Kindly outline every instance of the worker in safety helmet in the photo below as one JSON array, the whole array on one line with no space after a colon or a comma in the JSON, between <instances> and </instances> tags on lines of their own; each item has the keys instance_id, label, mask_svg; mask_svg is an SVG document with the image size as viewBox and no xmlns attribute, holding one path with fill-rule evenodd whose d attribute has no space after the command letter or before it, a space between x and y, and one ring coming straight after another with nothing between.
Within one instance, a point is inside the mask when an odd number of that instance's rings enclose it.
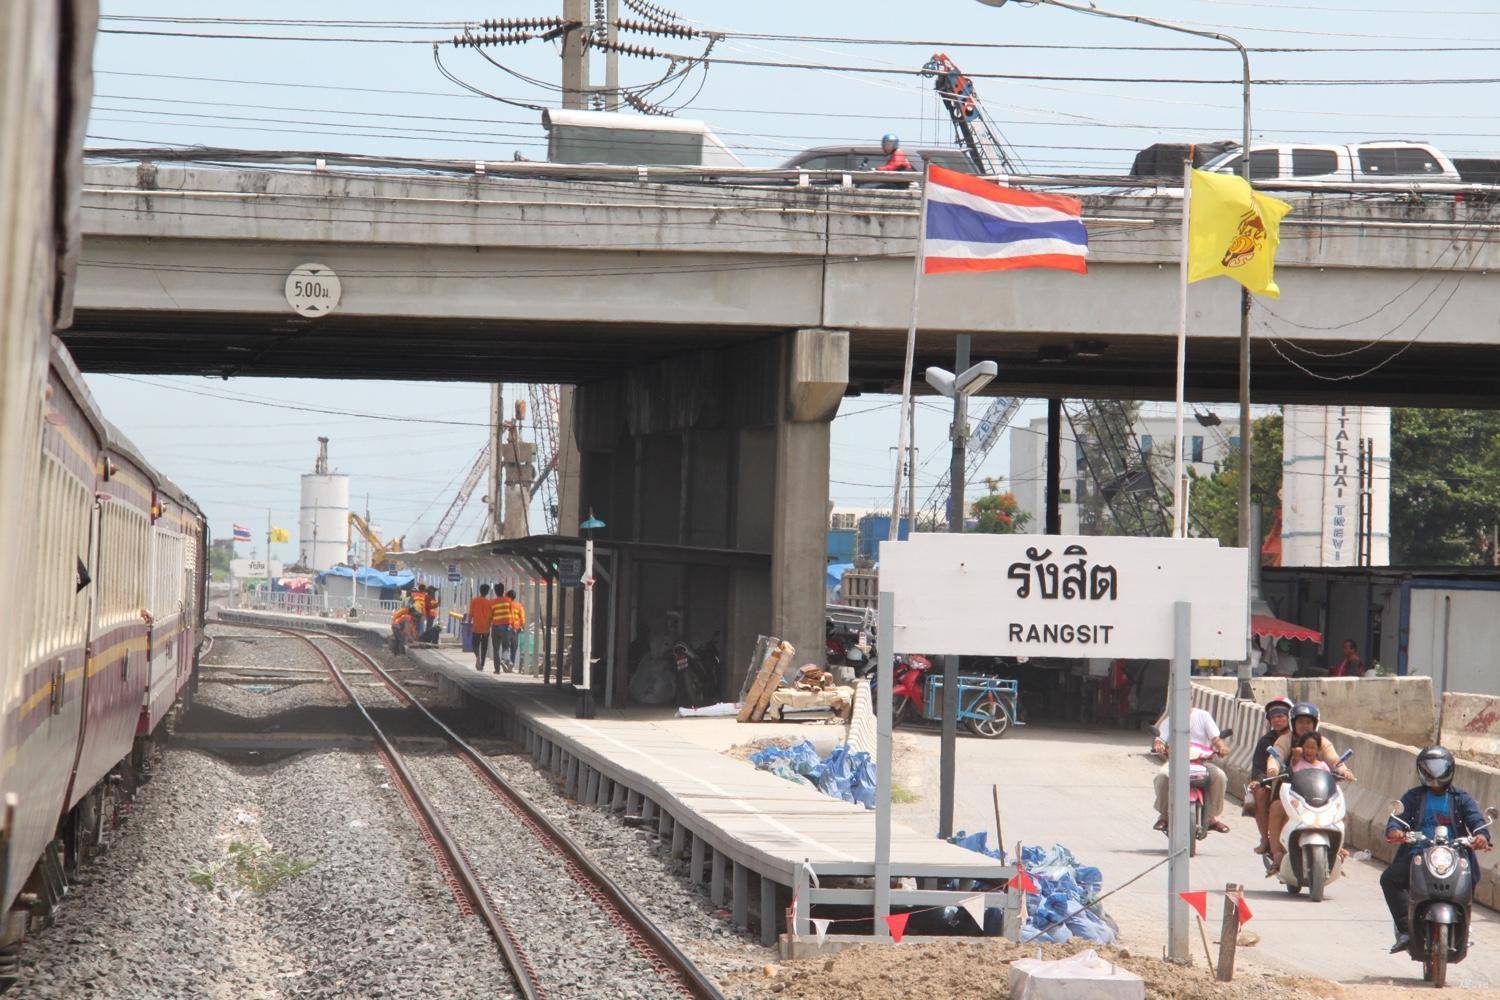
<instances>
[{"instance_id":1,"label":"worker in safety helmet","mask_svg":"<svg viewBox=\"0 0 1500 1000\"><path fill-rule=\"evenodd\" d=\"M882 137L881 144L882 151L888 158L885 163L875 169L879 171L914 171L915 168L907 156L900 149L900 141L898 136L893 133L887 133Z\"/></svg>"}]
</instances>

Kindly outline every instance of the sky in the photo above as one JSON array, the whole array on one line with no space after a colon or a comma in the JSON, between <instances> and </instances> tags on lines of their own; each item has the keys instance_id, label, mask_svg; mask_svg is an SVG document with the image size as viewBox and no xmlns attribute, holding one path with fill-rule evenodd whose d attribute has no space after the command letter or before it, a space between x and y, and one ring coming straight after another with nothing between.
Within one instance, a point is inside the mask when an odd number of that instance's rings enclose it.
<instances>
[{"instance_id":1,"label":"sky","mask_svg":"<svg viewBox=\"0 0 1500 1000\"><path fill-rule=\"evenodd\" d=\"M683 0L665 4L695 27L742 34L852 37L919 44L726 37L715 43L709 59L817 65L809 70L715 63L649 98L706 121L749 164L775 164L805 147L871 141L892 130L909 145L948 144L952 137L926 79L908 73L942 50L973 76L990 117L1034 172L1126 172L1134 152L1156 141L1239 136L1239 60L1226 48L1149 28L1014 1L997 10L969 0L928 3ZM88 129L90 146L201 145L475 159L542 158L545 148L538 112L467 93L440 75L430 42L460 33L462 21L560 14L561 0L483 4L475 0L325 2L105 0L96 56L96 95ZM432 530L484 440L489 387L477 384L94 376L88 380L104 410L152 460L205 506L217 536L240 522L262 537L267 518L296 534L299 474L311 471L319 434L329 436L332 466L351 475L351 498L389 533L420 541ZM1475 0L1116 0L1114 8L1235 35L1252 47L1295 50L1252 54L1256 138L1352 142L1375 138L1428 138L1451 155L1500 155L1499 83L1441 82L1493 76L1500 45L1500 7ZM899 410L890 396L847 398L833 427L832 497L840 507L888 507ZM490 49L501 69L471 50L443 46L440 55L449 72L475 87L524 104L555 105L560 62L553 42ZM917 407L920 504L947 463L948 408L926 399ZM663 61L621 57L621 81L644 84L664 74ZM1009 444L1002 438L968 488L974 497L987 476L1006 479ZM675 54L701 55L703 41L635 36L630 40ZM202 23L203 17L356 21L341 25ZM482 515L477 494L449 541L472 541ZM317 37L317 41L193 37L231 34ZM1012 425L1024 429L1045 405L1032 400ZM403 417L471 421L474 426L418 425ZM986 79L981 73L1069 79ZM1083 80L1079 77L1147 78L1160 82ZM274 554L289 561L296 553L289 544ZM307 414L292 405L343 411ZM603 82L602 55L592 71Z\"/></svg>"}]
</instances>

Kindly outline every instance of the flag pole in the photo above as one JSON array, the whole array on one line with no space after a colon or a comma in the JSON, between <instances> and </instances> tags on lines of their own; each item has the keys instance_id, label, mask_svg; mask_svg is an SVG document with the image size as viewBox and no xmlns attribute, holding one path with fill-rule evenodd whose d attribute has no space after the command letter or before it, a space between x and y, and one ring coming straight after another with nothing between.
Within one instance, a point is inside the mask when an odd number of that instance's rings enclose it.
<instances>
[{"instance_id":1,"label":"flag pole","mask_svg":"<svg viewBox=\"0 0 1500 1000\"><path fill-rule=\"evenodd\" d=\"M1173 534L1180 538L1186 538L1186 493L1184 481L1184 408L1186 345L1188 318L1188 301L1191 203L1193 160L1190 152L1183 165L1182 219L1179 300L1179 325L1177 343L1175 389L1174 507Z\"/></svg>"},{"instance_id":2,"label":"flag pole","mask_svg":"<svg viewBox=\"0 0 1500 1000\"><path fill-rule=\"evenodd\" d=\"M925 241L929 183L928 166L924 160L918 217L919 227L914 260L909 325L906 345L897 458L892 501L892 513L888 539L894 541L899 539L899 527L901 515L901 487L903 467L910 452L912 431L911 424L913 412L912 387L921 280L925 264ZM914 482L915 469L909 470Z\"/></svg>"}]
</instances>

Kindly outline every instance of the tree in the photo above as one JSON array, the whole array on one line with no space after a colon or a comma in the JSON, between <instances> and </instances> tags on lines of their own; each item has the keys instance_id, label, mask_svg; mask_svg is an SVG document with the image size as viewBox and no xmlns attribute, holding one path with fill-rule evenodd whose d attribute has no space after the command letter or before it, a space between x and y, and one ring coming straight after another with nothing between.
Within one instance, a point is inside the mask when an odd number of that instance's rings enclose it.
<instances>
[{"instance_id":1,"label":"tree","mask_svg":"<svg viewBox=\"0 0 1500 1000\"><path fill-rule=\"evenodd\" d=\"M977 520L976 531L982 533L1013 534L1020 533L1031 519L1031 514L1022 510L1012 492L1001 492L995 479L986 479L988 494L973 502L971 508Z\"/></svg>"},{"instance_id":2,"label":"tree","mask_svg":"<svg viewBox=\"0 0 1500 1000\"><path fill-rule=\"evenodd\" d=\"M1405 409L1392 410L1391 496L1390 501L1392 562L1398 565L1474 565L1488 557L1483 539L1489 538L1500 516L1500 411Z\"/></svg>"},{"instance_id":3,"label":"tree","mask_svg":"<svg viewBox=\"0 0 1500 1000\"><path fill-rule=\"evenodd\" d=\"M1232 447L1215 465L1215 472L1201 477L1189 469L1191 514L1190 523L1203 536L1217 538L1224 546L1238 545L1239 497L1239 447ZM1252 473L1251 500L1263 510L1262 531L1270 530L1272 512L1280 509L1283 461L1283 417L1279 414L1271 414L1252 421Z\"/></svg>"}]
</instances>

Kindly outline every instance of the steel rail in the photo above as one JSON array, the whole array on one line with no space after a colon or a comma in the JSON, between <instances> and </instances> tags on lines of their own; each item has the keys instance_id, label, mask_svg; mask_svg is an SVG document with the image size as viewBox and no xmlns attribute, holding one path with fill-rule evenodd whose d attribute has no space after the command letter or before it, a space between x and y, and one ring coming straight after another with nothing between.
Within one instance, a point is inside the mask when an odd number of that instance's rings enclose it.
<instances>
[{"instance_id":1,"label":"steel rail","mask_svg":"<svg viewBox=\"0 0 1500 1000\"><path fill-rule=\"evenodd\" d=\"M590 893L605 910L612 908L624 923L622 927L637 945L659 957L689 995L700 1000L725 1000L716 983L696 966L692 961L611 878L598 867L575 842L509 783L486 757L465 741L407 690L371 656L342 637L328 633L318 633L319 637L329 639L361 659L390 687L428 720L503 802L517 812L525 823L546 843L559 850L567 863L604 895L601 901L596 893Z\"/></svg>"},{"instance_id":2,"label":"steel rail","mask_svg":"<svg viewBox=\"0 0 1500 1000\"><path fill-rule=\"evenodd\" d=\"M405 762L404 758L371 715L327 652L314 642L314 636L333 639L358 654L376 669L377 676L396 694L407 699L412 697L371 659L335 636L267 625L243 624L247 627L282 633L301 639L322 661L337 685L371 731L383 761L397 780L398 791L425 827L424 836L438 851L446 880L457 883L471 911L479 915L494 939L515 981L518 992L525 1000L539 1000L546 995L538 986L529 962L522 954L508 927L475 873L440 813L427 796Z\"/></svg>"}]
</instances>

